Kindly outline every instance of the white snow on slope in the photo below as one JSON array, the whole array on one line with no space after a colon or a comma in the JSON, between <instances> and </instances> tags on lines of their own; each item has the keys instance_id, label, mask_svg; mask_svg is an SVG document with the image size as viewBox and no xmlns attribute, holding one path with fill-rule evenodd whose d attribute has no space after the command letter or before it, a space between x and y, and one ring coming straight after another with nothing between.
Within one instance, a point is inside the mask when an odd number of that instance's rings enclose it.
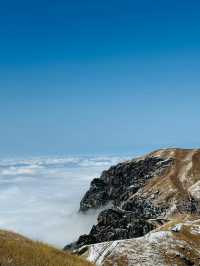
<instances>
[{"instance_id":1,"label":"white snow on slope","mask_svg":"<svg viewBox=\"0 0 200 266\"><path fill-rule=\"evenodd\" d=\"M172 258L176 258L180 261L178 265L175 260L172 259L173 263L173 266L180 265L181 260L184 264L186 253L184 252L192 250L196 252L198 258L200 258L200 250L195 247L189 242L178 237L182 230L182 226L188 229L191 234L195 234L195 236L200 238L199 231L200 233L200 225L198 220L197 220L190 223L186 222L184 224L180 223L173 226L167 230L162 230L162 228L158 231L153 231L143 237L133 239L116 241L103 243L98 244L89 246L88 254L87 259L92 262L99 266L104 265L104 263L108 263L108 265L112 265L141 266L169 266L171 262L167 262L165 255ZM200 259L196 260L194 265L200 265ZM171 229L178 228L179 230L175 232ZM181 249L183 252L182 254Z\"/></svg>"}]
</instances>

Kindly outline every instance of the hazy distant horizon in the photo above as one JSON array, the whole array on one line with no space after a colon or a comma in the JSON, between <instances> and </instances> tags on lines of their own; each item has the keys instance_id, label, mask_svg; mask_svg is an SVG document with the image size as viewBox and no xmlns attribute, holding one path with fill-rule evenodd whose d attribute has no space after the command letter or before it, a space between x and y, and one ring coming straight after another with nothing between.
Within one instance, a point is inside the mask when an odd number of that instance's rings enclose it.
<instances>
[{"instance_id":1,"label":"hazy distant horizon","mask_svg":"<svg viewBox=\"0 0 200 266\"><path fill-rule=\"evenodd\" d=\"M180 145L173 144L175 145L148 145L131 149L127 149L117 150L114 149L110 151L105 151L87 152L76 152L71 151L70 153L65 152L52 152L46 153L36 152L22 153L18 152L12 153L6 153L0 152L0 160L20 159L47 158L54 158L59 157L57 158L84 157L98 157L102 156L103 157L121 157L126 156L134 158L135 155L143 155L153 151L161 149L174 148L191 149L196 148L200 148L200 143L199 145L195 144L191 145L191 144Z\"/></svg>"}]
</instances>

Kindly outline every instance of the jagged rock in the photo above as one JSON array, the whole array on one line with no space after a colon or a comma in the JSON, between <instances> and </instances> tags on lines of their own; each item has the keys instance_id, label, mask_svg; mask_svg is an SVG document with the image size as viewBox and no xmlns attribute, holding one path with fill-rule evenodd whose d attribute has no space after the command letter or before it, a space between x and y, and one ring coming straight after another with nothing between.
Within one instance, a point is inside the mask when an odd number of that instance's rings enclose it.
<instances>
[{"instance_id":1,"label":"jagged rock","mask_svg":"<svg viewBox=\"0 0 200 266\"><path fill-rule=\"evenodd\" d=\"M145 199L141 196L136 195L135 197L124 202L123 202L121 206L123 210L130 211L134 216L135 217L139 217L143 219L150 219L158 217L165 213L166 209L164 207L160 208L153 205L149 200Z\"/></svg>"},{"instance_id":2,"label":"jagged rock","mask_svg":"<svg viewBox=\"0 0 200 266\"><path fill-rule=\"evenodd\" d=\"M98 208L106 205L110 201L116 206L123 202L145 185L146 181L154 176L161 174L172 162L171 158L167 160L163 159L154 157L148 157L143 160L134 160L123 163L121 163L116 166L111 167L108 171L104 171L99 179L94 179L91 183L89 191L87 191L80 204L80 211L84 212L92 208Z\"/></svg>"},{"instance_id":3,"label":"jagged rock","mask_svg":"<svg viewBox=\"0 0 200 266\"><path fill-rule=\"evenodd\" d=\"M84 235L79 237L78 241L72 244L65 247L65 250L71 250L78 249L85 245L93 244L107 241L123 239L127 239L135 237L139 237L144 235L155 228L155 225L142 217L143 216L137 218L134 213L121 210L117 209L108 209L101 212L98 217L98 221L97 225L94 225L88 235Z\"/></svg>"},{"instance_id":4,"label":"jagged rock","mask_svg":"<svg viewBox=\"0 0 200 266\"><path fill-rule=\"evenodd\" d=\"M86 192L86 193L83 200L81 201L80 206L81 206L80 209L82 211L87 211L88 209L97 208L101 206L104 206L109 200L108 196L106 192L106 183L101 179L96 178L91 182L90 191Z\"/></svg>"},{"instance_id":5,"label":"jagged rock","mask_svg":"<svg viewBox=\"0 0 200 266\"><path fill-rule=\"evenodd\" d=\"M114 206L99 213L97 224L93 226L89 234L82 236L75 243L65 248L72 249L78 249L85 245L109 241L134 238L141 237L157 227L161 226L171 219L174 215L187 214L200 215L200 207L199 203L200 197L200 150L165 149L167 150L159 150L137 159L118 164L103 172L100 178L92 180L90 188L83 198L80 204L80 211L87 213L89 209L97 209L110 203Z\"/></svg>"},{"instance_id":6,"label":"jagged rock","mask_svg":"<svg viewBox=\"0 0 200 266\"><path fill-rule=\"evenodd\" d=\"M90 235L94 236L95 238L95 243L102 242L110 240L125 239L136 237L139 237L147 233L151 230L153 229L153 225L149 223L145 219L139 218L138 218L133 214L129 212L125 213L115 209L109 209L100 213L100 214L98 218L98 224L94 226L93 227L90 233Z\"/></svg>"}]
</instances>

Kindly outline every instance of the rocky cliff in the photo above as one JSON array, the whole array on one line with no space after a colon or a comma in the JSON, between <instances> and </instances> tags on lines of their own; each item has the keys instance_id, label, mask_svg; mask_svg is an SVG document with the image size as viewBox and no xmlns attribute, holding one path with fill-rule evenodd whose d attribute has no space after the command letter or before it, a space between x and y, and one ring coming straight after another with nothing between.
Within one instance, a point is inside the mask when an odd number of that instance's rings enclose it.
<instances>
[{"instance_id":1,"label":"rocky cliff","mask_svg":"<svg viewBox=\"0 0 200 266\"><path fill-rule=\"evenodd\" d=\"M140 238L156 230L177 218L177 216L184 215L191 217L198 217L200 210L199 206L200 196L200 150L172 149L163 149L151 153L142 157L121 163L103 172L99 179L94 179L91 183L90 188L83 198L80 204L80 211L86 213L90 209L105 207L98 217L97 224L93 226L89 234L81 236L76 242L65 248L78 250L84 246L93 244L119 240ZM143 243L143 241L135 240L134 243ZM131 240L125 243L131 243ZM108 242L112 244L117 242ZM146 264L137 264L141 266ZM112 207L106 208L107 205Z\"/></svg>"}]
</instances>

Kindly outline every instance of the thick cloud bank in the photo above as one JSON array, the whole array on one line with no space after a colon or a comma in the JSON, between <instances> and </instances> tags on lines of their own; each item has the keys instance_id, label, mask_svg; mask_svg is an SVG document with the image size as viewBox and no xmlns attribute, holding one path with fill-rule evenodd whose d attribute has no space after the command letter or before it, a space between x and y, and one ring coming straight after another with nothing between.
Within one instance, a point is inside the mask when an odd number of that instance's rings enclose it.
<instances>
[{"instance_id":1,"label":"thick cloud bank","mask_svg":"<svg viewBox=\"0 0 200 266\"><path fill-rule=\"evenodd\" d=\"M101 171L123 159L115 157L78 157L68 158L37 158L25 160L0 160L0 228L12 230L21 233L34 239L40 240L57 246L62 247L67 243L73 241L82 233L87 233L91 227L95 222L97 214L94 212L87 216L78 214L79 203L82 196L89 186L90 180L100 175Z\"/></svg>"}]
</instances>

